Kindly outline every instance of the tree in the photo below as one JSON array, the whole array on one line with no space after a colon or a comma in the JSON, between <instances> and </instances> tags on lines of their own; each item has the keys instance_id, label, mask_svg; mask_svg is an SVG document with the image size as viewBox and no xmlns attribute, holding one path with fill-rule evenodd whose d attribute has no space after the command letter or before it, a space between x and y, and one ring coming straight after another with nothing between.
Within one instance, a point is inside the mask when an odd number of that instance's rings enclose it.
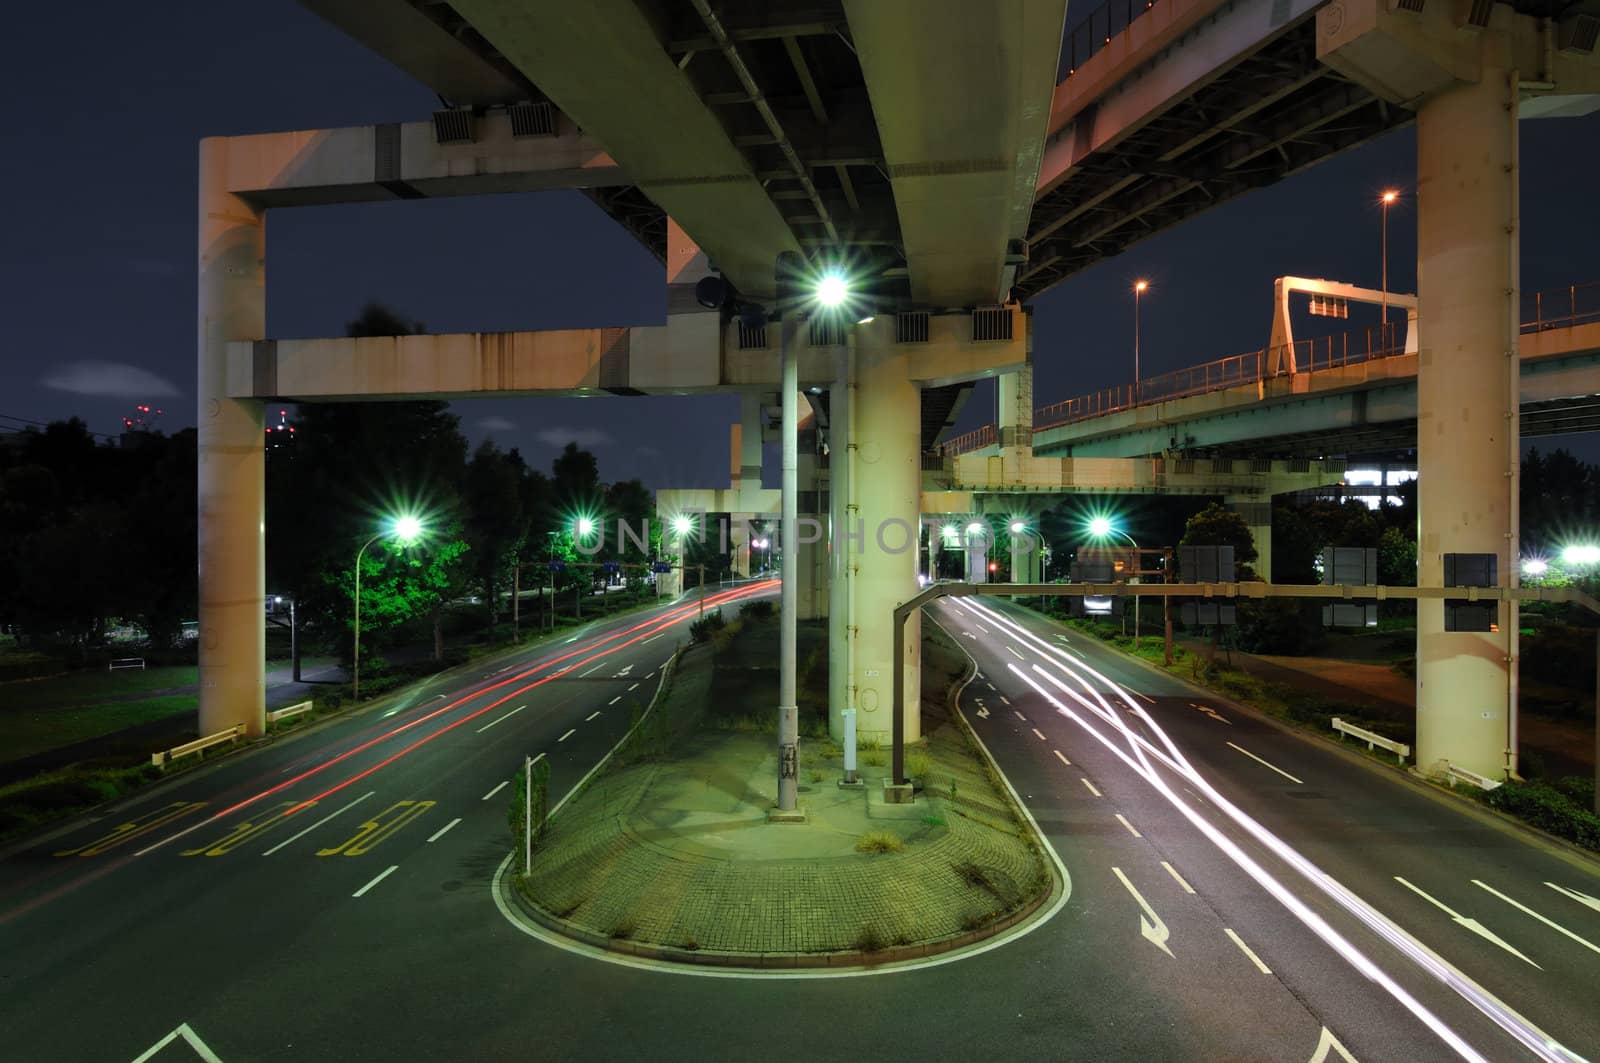
<instances>
[{"instance_id":1,"label":"tree","mask_svg":"<svg viewBox=\"0 0 1600 1063\"><path fill-rule=\"evenodd\" d=\"M1187 546L1233 546L1236 567L1241 570L1240 579L1255 579L1253 571L1247 576L1242 571L1257 559L1258 553L1250 529L1243 516L1214 501L1188 519L1180 545Z\"/></svg>"},{"instance_id":2,"label":"tree","mask_svg":"<svg viewBox=\"0 0 1600 1063\"><path fill-rule=\"evenodd\" d=\"M1382 533L1377 546L1377 562L1379 583L1389 586L1415 586L1417 576L1417 545L1414 539L1398 528L1389 528Z\"/></svg>"},{"instance_id":3,"label":"tree","mask_svg":"<svg viewBox=\"0 0 1600 1063\"><path fill-rule=\"evenodd\" d=\"M480 584L492 627L497 614L499 588L515 562L527 531L523 508L523 479L519 456L515 462L489 439L478 447L466 469L464 493L467 541L471 544L473 570Z\"/></svg>"}]
</instances>

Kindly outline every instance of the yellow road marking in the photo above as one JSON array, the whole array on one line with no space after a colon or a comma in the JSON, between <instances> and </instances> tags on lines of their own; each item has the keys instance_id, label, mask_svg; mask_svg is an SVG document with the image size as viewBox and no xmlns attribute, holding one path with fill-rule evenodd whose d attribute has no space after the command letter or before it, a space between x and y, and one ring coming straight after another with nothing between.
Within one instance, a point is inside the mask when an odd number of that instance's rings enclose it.
<instances>
[{"instance_id":1,"label":"yellow road marking","mask_svg":"<svg viewBox=\"0 0 1600 1063\"><path fill-rule=\"evenodd\" d=\"M364 854L418 817L437 802L431 801L414 802L409 800L397 802L378 816L362 824L360 831L346 842L336 847L319 850L316 855L321 856L343 855L356 856Z\"/></svg>"},{"instance_id":2,"label":"yellow road marking","mask_svg":"<svg viewBox=\"0 0 1600 1063\"><path fill-rule=\"evenodd\" d=\"M173 820L204 807L206 802L176 802L119 825L107 834L85 845L54 853L58 857L96 855L143 835Z\"/></svg>"},{"instance_id":3,"label":"yellow road marking","mask_svg":"<svg viewBox=\"0 0 1600 1063\"><path fill-rule=\"evenodd\" d=\"M183 856L205 855L213 857L223 855L239 845L264 833L282 822L290 810L299 807L308 809L314 806L315 802L303 804L290 800L276 806L272 810L263 812L265 818L249 820L240 823L231 831L215 842L182 852Z\"/></svg>"}]
</instances>

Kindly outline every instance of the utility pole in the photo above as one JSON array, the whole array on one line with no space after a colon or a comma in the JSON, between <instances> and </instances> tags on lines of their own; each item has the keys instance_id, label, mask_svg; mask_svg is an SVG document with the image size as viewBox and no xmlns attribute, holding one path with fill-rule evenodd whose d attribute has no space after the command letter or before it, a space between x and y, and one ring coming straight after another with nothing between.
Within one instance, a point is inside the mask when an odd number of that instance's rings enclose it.
<instances>
[{"instance_id":1,"label":"utility pole","mask_svg":"<svg viewBox=\"0 0 1600 1063\"><path fill-rule=\"evenodd\" d=\"M798 789L798 717L796 683L797 595L798 564L797 513L798 465L797 410L798 370L793 351L793 335L798 321L798 303L792 298L794 283L802 267L799 254L785 250L776 257L776 310L779 315L782 429L780 547L784 558L780 602L780 684L778 714L778 810L786 812L796 810Z\"/></svg>"}]
</instances>

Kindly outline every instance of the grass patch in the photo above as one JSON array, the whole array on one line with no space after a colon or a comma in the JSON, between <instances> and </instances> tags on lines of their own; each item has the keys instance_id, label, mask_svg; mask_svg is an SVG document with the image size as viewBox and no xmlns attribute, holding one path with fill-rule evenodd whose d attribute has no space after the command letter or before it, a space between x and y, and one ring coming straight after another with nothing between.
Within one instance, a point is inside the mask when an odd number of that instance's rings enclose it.
<instances>
[{"instance_id":1,"label":"grass patch","mask_svg":"<svg viewBox=\"0 0 1600 1063\"><path fill-rule=\"evenodd\" d=\"M197 712L197 697L192 694L167 695L75 705L59 705L51 707L13 705L9 700L16 687L5 689L6 709L0 712L0 761L11 761L154 721Z\"/></svg>"},{"instance_id":2,"label":"grass patch","mask_svg":"<svg viewBox=\"0 0 1600 1063\"><path fill-rule=\"evenodd\" d=\"M931 765L931 760L927 753L922 751L908 751L905 756L904 769L908 778L926 787Z\"/></svg>"},{"instance_id":3,"label":"grass patch","mask_svg":"<svg viewBox=\"0 0 1600 1063\"><path fill-rule=\"evenodd\" d=\"M1490 792L1475 791L1475 795L1486 804L1558 837L1568 840L1588 850L1600 852L1600 817L1579 801L1586 798L1592 802L1593 781L1572 778L1561 780L1554 785L1540 781L1522 782L1508 781Z\"/></svg>"},{"instance_id":4,"label":"grass patch","mask_svg":"<svg viewBox=\"0 0 1600 1063\"><path fill-rule=\"evenodd\" d=\"M873 830L860 836L855 845L856 852L872 854L883 854L897 852L904 848L904 842L895 832L884 830Z\"/></svg>"},{"instance_id":5,"label":"grass patch","mask_svg":"<svg viewBox=\"0 0 1600 1063\"><path fill-rule=\"evenodd\" d=\"M122 796L161 776L161 770L146 762L142 764L94 766L80 766L31 778L0 787L0 839L24 832L49 822Z\"/></svg>"}]
</instances>

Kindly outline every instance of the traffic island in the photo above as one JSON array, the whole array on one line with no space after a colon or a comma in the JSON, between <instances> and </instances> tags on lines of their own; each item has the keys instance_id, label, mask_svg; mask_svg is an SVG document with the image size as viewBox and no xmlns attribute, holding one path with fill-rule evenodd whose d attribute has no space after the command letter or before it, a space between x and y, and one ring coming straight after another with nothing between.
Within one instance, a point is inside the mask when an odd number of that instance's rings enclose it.
<instances>
[{"instance_id":1,"label":"traffic island","mask_svg":"<svg viewBox=\"0 0 1600 1063\"><path fill-rule=\"evenodd\" d=\"M924 654L924 740L907 753L917 799L908 805L885 800L889 751L868 745L860 753L861 787L842 787L842 750L824 736L801 740L801 821L774 821L777 763L774 737L753 724L774 714L732 715L727 706L771 703L777 680L768 648L778 625L763 618L730 625L712 642L681 654L670 684L616 755L549 822L533 853L531 874L509 874L505 884L515 909L545 929L602 949L665 960L748 968L840 967L891 962L961 947L1016 926L1065 885L963 722L947 708L966 673L967 659L931 624ZM807 719L807 694L825 685L826 653L804 653L826 632L802 630L802 658L824 674L802 677L802 720ZM810 730L817 735L820 706L812 701Z\"/></svg>"}]
</instances>

